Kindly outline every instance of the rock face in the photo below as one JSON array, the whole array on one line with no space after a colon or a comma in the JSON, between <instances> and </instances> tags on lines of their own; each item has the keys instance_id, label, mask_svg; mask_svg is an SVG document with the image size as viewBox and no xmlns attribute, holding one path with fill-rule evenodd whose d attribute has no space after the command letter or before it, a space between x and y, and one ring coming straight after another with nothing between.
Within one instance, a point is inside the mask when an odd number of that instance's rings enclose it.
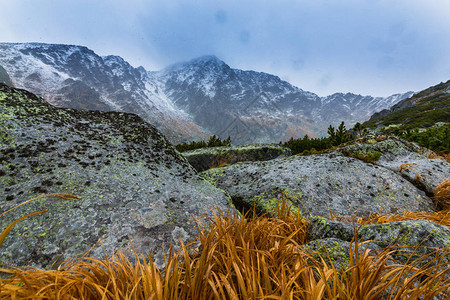
<instances>
[{"instance_id":1,"label":"rock face","mask_svg":"<svg viewBox=\"0 0 450 300\"><path fill-rule=\"evenodd\" d=\"M250 161L265 161L282 156L290 156L291 152L289 148L274 144L269 144L265 145L245 145L230 147L221 147L205 148L182 152L182 154L195 169L200 172L221 166L233 164L237 162Z\"/></svg>"},{"instance_id":2,"label":"rock face","mask_svg":"<svg viewBox=\"0 0 450 300\"><path fill-rule=\"evenodd\" d=\"M167 248L172 237L176 248L180 240L189 241L196 233L193 217L200 218L214 208L228 209L229 199L223 192L203 180L180 154L174 150L157 130L135 115L124 113L92 111L82 111L55 108L31 93L0 84L0 211L4 212L22 202L43 193L67 192L80 196L79 200L60 200L42 197L0 217L0 228L4 228L14 220L25 214L46 209L48 212L20 221L13 229L0 249L0 263L12 265L26 265L49 267L56 258L64 259L83 253L100 241L88 255L101 259L115 248L130 253L130 242L138 252L145 253L151 250L158 265L163 265L162 246Z\"/></svg>"},{"instance_id":3,"label":"rock face","mask_svg":"<svg viewBox=\"0 0 450 300\"><path fill-rule=\"evenodd\" d=\"M206 171L202 173L207 180L229 193L238 208L249 208L255 205L260 212L270 212L282 191L291 197L294 205L305 215L312 214L326 217L331 214L345 216L366 216L373 212L383 213L400 212L405 210L416 211L428 211L433 210L433 203L424 193L399 174L386 168L346 156L338 152L333 152L326 154L303 156L296 155L264 162L256 162L238 163L234 165Z\"/></svg>"},{"instance_id":4,"label":"rock face","mask_svg":"<svg viewBox=\"0 0 450 300\"><path fill-rule=\"evenodd\" d=\"M332 253L340 253L343 255L332 255L339 258L345 264L345 258L348 258L348 243L352 242L355 232L355 228L358 228L357 237L359 242L366 241L371 241L368 246L370 249L379 250L391 246L395 247L391 256L395 259L405 263L409 260L411 262L431 253L437 249L442 249L450 246L450 228L446 226L423 220L393 222L384 224L364 225L352 224L329 220L321 217L314 217L309 219L309 238L313 241L305 246L317 250L319 245L327 249L333 249ZM329 240L333 241L334 245L330 247L329 242L323 242ZM424 264L430 260L425 259L419 263ZM450 255L447 254L446 261L450 261ZM429 258L433 258L432 254Z\"/></svg>"},{"instance_id":5,"label":"rock face","mask_svg":"<svg viewBox=\"0 0 450 300\"><path fill-rule=\"evenodd\" d=\"M450 163L440 159L429 159L428 156L433 157L431 151L425 148L422 148L413 143L408 142L402 139L391 136L377 143L364 143L364 139L359 143L341 148L341 152L348 154L352 154L357 151L361 154L379 152L382 154L380 158L377 162L378 165L399 173L405 178L425 191L429 196L433 195L436 187L445 180L450 178Z\"/></svg>"},{"instance_id":6,"label":"rock face","mask_svg":"<svg viewBox=\"0 0 450 300\"><path fill-rule=\"evenodd\" d=\"M9 75L5 69L0 65L0 83L3 83L10 86L13 86L13 84L11 80Z\"/></svg>"}]
</instances>

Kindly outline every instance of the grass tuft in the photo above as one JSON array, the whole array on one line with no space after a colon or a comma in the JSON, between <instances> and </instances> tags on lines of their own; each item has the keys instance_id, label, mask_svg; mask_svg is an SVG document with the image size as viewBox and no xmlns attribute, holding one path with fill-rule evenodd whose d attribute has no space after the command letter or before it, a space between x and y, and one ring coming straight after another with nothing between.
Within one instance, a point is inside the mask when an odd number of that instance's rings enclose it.
<instances>
[{"instance_id":1,"label":"grass tuft","mask_svg":"<svg viewBox=\"0 0 450 300\"><path fill-rule=\"evenodd\" d=\"M365 217L352 218L352 219L345 218L331 214L330 219L338 221L353 223L357 223L361 225L381 224L399 221L422 220L427 220L441 225L450 226L450 210L443 210L445 211L431 212L415 212L405 211L401 213L395 214L385 214L371 213Z\"/></svg>"},{"instance_id":2,"label":"grass tuft","mask_svg":"<svg viewBox=\"0 0 450 300\"><path fill-rule=\"evenodd\" d=\"M355 237L349 252L350 262L347 269L338 269L327 258L315 259L303 249L302 245L307 243L307 223L298 213L294 214L284 200L277 205L278 217L259 216L251 212L242 217L230 212L215 212L208 225L202 226L196 243L182 244L178 253L172 250L166 255L166 270L159 270L153 263L150 255L146 258L136 255L133 264L120 252L101 260L84 257L65 262L56 270L41 270L33 268L11 268L12 278L1 280L0 298L5 299L199 299L379 299L431 299L438 295L446 298L450 287L449 266L442 258L450 253L445 249L434 252L432 262L420 268L416 265L401 265L389 259L394 248L389 248L377 254L369 251L362 251L361 245Z\"/></svg>"},{"instance_id":3,"label":"grass tuft","mask_svg":"<svg viewBox=\"0 0 450 300\"><path fill-rule=\"evenodd\" d=\"M450 180L444 180L440 185L436 187L434 195L434 200L436 204L436 206L444 210L450 211Z\"/></svg>"}]
</instances>

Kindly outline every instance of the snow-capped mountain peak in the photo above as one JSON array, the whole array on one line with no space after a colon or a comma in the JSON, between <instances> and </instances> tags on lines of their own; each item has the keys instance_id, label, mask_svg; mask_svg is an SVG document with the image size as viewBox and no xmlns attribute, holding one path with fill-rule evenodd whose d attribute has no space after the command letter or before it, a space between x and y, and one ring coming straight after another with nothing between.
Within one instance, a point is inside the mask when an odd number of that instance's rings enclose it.
<instances>
[{"instance_id":1,"label":"snow-capped mountain peak","mask_svg":"<svg viewBox=\"0 0 450 300\"><path fill-rule=\"evenodd\" d=\"M144 67L135 68L121 57L112 55L101 57L91 50L82 46L33 43L19 44L0 43L0 65L7 72L1 77L9 78L16 87L27 89L42 96L51 103L60 106L82 109L117 110L136 113L157 127L174 142L203 138L208 134L215 134L224 137L231 136L233 143L272 142L300 137L306 134L313 137L324 134L329 124L337 125L344 120L349 127L356 122L365 121L376 111L389 107L409 95L405 94L392 95L386 98L356 95L351 93L338 93L322 98L282 80L277 76L260 72L233 69L214 55L203 56L189 61L172 65L158 72L147 71Z\"/></svg>"}]
</instances>

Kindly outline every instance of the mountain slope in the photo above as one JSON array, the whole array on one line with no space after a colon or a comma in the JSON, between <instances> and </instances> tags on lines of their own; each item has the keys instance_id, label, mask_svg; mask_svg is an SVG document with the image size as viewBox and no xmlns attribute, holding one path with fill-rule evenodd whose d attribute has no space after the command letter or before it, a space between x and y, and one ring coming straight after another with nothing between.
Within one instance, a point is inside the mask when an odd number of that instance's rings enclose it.
<instances>
[{"instance_id":1,"label":"mountain slope","mask_svg":"<svg viewBox=\"0 0 450 300\"><path fill-rule=\"evenodd\" d=\"M17 87L26 89L42 96L49 102L57 106L81 109L130 112L137 114L160 130L173 142L201 139L212 133L224 138L231 136L234 144L254 142L276 142L293 137L297 138L307 134L312 137L324 135L329 124L336 126L343 120L349 125L367 120L372 113L389 107L410 94L395 95L385 98L339 93L323 98L294 86L274 75L252 71L233 69L215 56L205 56L187 62L175 64L158 72L147 72L143 67L135 68L119 56L110 56L100 57L91 50L81 46L41 44L36 43L18 44L0 43L0 63L9 75L13 84Z\"/></svg>"},{"instance_id":2,"label":"mountain slope","mask_svg":"<svg viewBox=\"0 0 450 300\"><path fill-rule=\"evenodd\" d=\"M371 119L362 125L365 127L392 133L439 153L448 161L450 161L450 80L429 88L416 94L412 97L404 100L398 103L388 110L382 111L373 115Z\"/></svg>"},{"instance_id":3,"label":"mountain slope","mask_svg":"<svg viewBox=\"0 0 450 300\"><path fill-rule=\"evenodd\" d=\"M336 94L323 98L294 86L274 75L252 71L245 71L231 68L225 63L214 56L205 56L186 62L173 65L160 72L153 73L162 84L165 93L178 106L190 114L196 123L221 137L232 136L234 143L258 142L272 142L305 135L316 136L324 134L329 124L337 125L342 121L352 124L367 120L373 112L386 108L407 97L412 96L412 92L394 95L386 98L356 95L351 93L343 94Z\"/></svg>"},{"instance_id":4,"label":"mountain slope","mask_svg":"<svg viewBox=\"0 0 450 300\"><path fill-rule=\"evenodd\" d=\"M307 92L295 87L275 76L259 72L236 70L231 68L226 64L213 56L206 56L184 63L174 65L156 74L158 80L162 83L165 93L172 99L175 104L191 115L196 123L223 137L232 136L234 143L257 142L271 142L286 138L290 130L295 126L295 133L302 135L307 134L313 134L318 128L313 124L308 124L306 118L312 118L311 112L316 107L320 107L320 99L317 95ZM296 116L291 113L296 112Z\"/></svg>"},{"instance_id":5,"label":"mountain slope","mask_svg":"<svg viewBox=\"0 0 450 300\"><path fill-rule=\"evenodd\" d=\"M377 125L382 125L386 126L393 125L398 125L404 129L412 129L420 127L424 128L432 126L438 122L449 122L450 118L450 80L448 81L434 86L424 90L407 99L401 101L389 109L374 114L364 125L368 127L373 127Z\"/></svg>"},{"instance_id":6,"label":"mountain slope","mask_svg":"<svg viewBox=\"0 0 450 300\"><path fill-rule=\"evenodd\" d=\"M151 87L152 82L143 68L136 69L119 57L110 56L102 58L86 47L69 45L56 45L32 43L24 44L14 44L0 43L0 64L4 66L10 75L15 86L20 88L24 88L42 96L50 103L57 106L80 109L111 111L123 111L137 114L150 123L156 126L173 141L181 141L188 136L192 138L207 136L204 131L189 120L189 116L173 106L168 99L157 94Z\"/></svg>"}]
</instances>

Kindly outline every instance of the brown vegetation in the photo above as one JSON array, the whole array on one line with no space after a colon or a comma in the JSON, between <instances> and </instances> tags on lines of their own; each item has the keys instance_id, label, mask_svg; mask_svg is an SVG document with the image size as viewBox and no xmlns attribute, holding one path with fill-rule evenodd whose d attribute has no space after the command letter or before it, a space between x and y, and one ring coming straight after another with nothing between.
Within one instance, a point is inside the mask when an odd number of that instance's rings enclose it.
<instances>
[{"instance_id":1,"label":"brown vegetation","mask_svg":"<svg viewBox=\"0 0 450 300\"><path fill-rule=\"evenodd\" d=\"M450 287L449 265L441 259L450 253L445 249L434 252L433 263L421 268L416 265L403 265L390 261L391 248L377 254L360 250L360 245L355 239L349 253L350 261L348 269L338 269L325 259L318 261L303 250L302 245L307 242L307 222L298 214L293 214L283 201L278 207L278 218L249 214L243 218L236 214L219 212L211 219L211 223L200 231L197 242L182 246L176 254L172 251L167 254L165 271L161 271L148 259L136 258L133 264L120 252L103 260L84 258L66 262L56 270L20 269L10 269L12 277L1 281L0 298L5 299L190 299L379 299L431 299L438 294L446 297Z\"/></svg>"}]
</instances>

